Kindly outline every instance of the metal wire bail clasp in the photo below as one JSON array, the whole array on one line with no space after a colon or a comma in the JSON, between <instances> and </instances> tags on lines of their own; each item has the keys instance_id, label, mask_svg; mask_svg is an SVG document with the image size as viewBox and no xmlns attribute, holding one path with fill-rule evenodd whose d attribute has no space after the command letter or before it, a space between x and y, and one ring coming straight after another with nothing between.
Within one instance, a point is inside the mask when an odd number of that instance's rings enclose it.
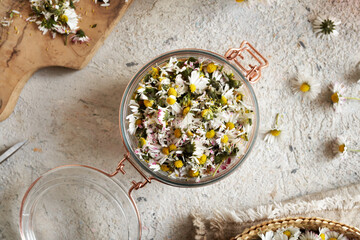
<instances>
[{"instance_id":1,"label":"metal wire bail clasp","mask_svg":"<svg viewBox=\"0 0 360 240\"><path fill-rule=\"evenodd\" d=\"M251 44L246 41L243 41L240 46L239 48L230 48L225 54L225 58L229 60L233 60L240 69L242 73L243 73L245 77L250 83L254 83L258 81L261 77L261 69L266 67L268 66L268 62ZM238 57L243 60L244 60L243 52L245 52L245 51L249 53L253 59L255 59L259 64L260 65L256 65L248 64L248 67L244 67L238 59Z\"/></svg>"}]
</instances>

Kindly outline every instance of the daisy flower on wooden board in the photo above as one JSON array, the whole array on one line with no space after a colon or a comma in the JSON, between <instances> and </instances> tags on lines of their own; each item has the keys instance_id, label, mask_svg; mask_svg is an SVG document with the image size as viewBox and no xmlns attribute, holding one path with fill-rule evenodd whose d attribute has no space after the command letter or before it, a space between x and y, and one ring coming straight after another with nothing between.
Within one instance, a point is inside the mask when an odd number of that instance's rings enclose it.
<instances>
[{"instance_id":1,"label":"daisy flower on wooden board","mask_svg":"<svg viewBox=\"0 0 360 240\"><path fill-rule=\"evenodd\" d=\"M341 137L337 137L335 141L333 142L332 146L332 150L335 156L344 156L349 152L360 152L360 149L350 149L348 148L345 140Z\"/></svg>"},{"instance_id":2,"label":"daisy flower on wooden board","mask_svg":"<svg viewBox=\"0 0 360 240\"><path fill-rule=\"evenodd\" d=\"M347 100L360 100L360 98L352 97L348 97L344 96L344 93L346 89L344 85L342 83L336 82L334 83L332 83L329 87L331 91L331 101L333 105L334 110L338 111L339 110L341 105Z\"/></svg>"},{"instance_id":3,"label":"daisy flower on wooden board","mask_svg":"<svg viewBox=\"0 0 360 240\"><path fill-rule=\"evenodd\" d=\"M79 29L74 36L71 37L71 41L74 43L86 43L90 41L90 38L87 36L85 34L83 30Z\"/></svg>"},{"instance_id":4,"label":"daisy flower on wooden board","mask_svg":"<svg viewBox=\"0 0 360 240\"><path fill-rule=\"evenodd\" d=\"M273 144L274 142L279 140L282 134L282 130L280 127L280 118L284 117L283 116L283 115L278 113L276 116L274 125L273 126L271 130L270 130L265 134L264 141L270 144Z\"/></svg>"},{"instance_id":5,"label":"daisy flower on wooden board","mask_svg":"<svg viewBox=\"0 0 360 240\"><path fill-rule=\"evenodd\" d=\"M291 79L291 86L293 91L295 95L300 95L303 99L307 99L312 100L320 93L320 83L311 77L302 75L299 75L295 78Z\"/></svg>"},{"instance_id":6,"label":"daisy flower on wooden board","mask_svg":"<svg viewBox=\"0 0 360 240\"><path fill-rule=\"evenodd\" d=\"M326 38L329 39L333 36L338 36L339 34L339 32L337 30L338 27L341 23L342 22L332 17L328 17L320 16L320 15L314 20L313 24L313 28L316 35L316 36L321 38L322 39Z\"/></svg>"}]
</instances>

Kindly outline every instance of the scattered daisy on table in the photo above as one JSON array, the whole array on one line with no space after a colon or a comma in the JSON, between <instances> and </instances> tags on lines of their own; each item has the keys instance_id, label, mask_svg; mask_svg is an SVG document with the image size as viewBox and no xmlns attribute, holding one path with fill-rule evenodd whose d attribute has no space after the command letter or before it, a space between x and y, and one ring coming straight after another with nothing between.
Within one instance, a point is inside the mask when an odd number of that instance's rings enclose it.
<instances>
[{"instance_id":1,"label":"scattered daisy on table","mask_svg":"<svg viewBox=\"0 0 360 240\"><path fill-rule=\"evenodd\" d=\"M339 32L337 30L338 27L341 23L342 22L332 17L328 17L320 16L320 15L314 20L313 25L314 31L316 35L322 39L325 38L329 39L333 36L338 36L339 34Z\"/></svg>"},{"instance_id":2,"label":"scattered daisy on table","mask_svg":"<svg viewBox=\"0 0 360 240\"><path fill-rule=\"evenodd\" d=\"M345 155L349 152L360 152L360 149L349 149L347 144L343 137L337 137L335 141L333 142L332 146L332 150L335 156L347 156Z\"/></svg>"},{"instance_id":3,"label":"scattered daisy on table","mask_svg":"<svg viewBox=\"0 0 360 240\"><path fill-rule=\"evenodd\" d=\"M276 141L279 141L282 136L283 131L281 128L280 120L283 118L283 115L278 113L276 116L274 124L272 128L265 134L264 141L270 144L272 144Z\"/></svg>"},{"instance_id":4,"label":"scattered daisy on table","mask_svg":"<svg viewBox=\"0 0 360 240\"><path fill-rule=\"evenodd\" d=\"M291 79L291 83L292 89L295 95L300 95L303 99L307 99L311 100L315 99L318 94L319 94L321 89L320 90L321 85L318 81L311 77L309 76L299 75L295 78Z\"/></svg>"},{"instance_id":5,"label":"scattered daisy on table","mask_svg":"<svg viewBox=\"0 0 360 240\"><path fill-rule=\"evenodd\" d=\"M329 88L331 91L331 97L330 97L333 107L335 111L339 111L340 108L343 103L347 100L360 100L360 98L354 97L348 97L344 96L344 94L346 90L345 86L341 83L337 82L333 82L329 87Z\"/></svg>"}]
</instances>

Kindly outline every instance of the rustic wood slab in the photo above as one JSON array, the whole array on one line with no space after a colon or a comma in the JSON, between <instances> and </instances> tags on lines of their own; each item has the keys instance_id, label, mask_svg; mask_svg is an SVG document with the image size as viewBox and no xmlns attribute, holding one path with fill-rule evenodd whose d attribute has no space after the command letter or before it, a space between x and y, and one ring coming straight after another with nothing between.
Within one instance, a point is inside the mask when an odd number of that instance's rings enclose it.
<instances>
[{"instance_id":1,"label":"rustic wood slab","mask_svg":"<svg viewBox=\"0 0 360 240\"><path fill-rule=\"evenodd\" d=\"M12 112L16 104L17 100L24 85L34 72L41 68L49 66L60 66L75 69L81 69L89 62L94 55L96 51L102 44L113 28L123 15L132 1L125 2L125 0L112 0L110 6L106 8L94 3L93 0L82 0L76 4L76 12L81 15L81 21L79 25L92 40L87 44L76 44L70 43L69 38L67 46L65 46L63 37L58 35L53 40L48 33L44 35L37 28L37 24L24 21L31 12L30 5L28 0L0 0L0 16L1 20L5 15L12 10L17 10L22 14L22 18L14 18L13 22L9 28L0 26L0 121L6 119ZM94 24L98 25L94 28L89 27Z\"/></svg>"}]
</instances>

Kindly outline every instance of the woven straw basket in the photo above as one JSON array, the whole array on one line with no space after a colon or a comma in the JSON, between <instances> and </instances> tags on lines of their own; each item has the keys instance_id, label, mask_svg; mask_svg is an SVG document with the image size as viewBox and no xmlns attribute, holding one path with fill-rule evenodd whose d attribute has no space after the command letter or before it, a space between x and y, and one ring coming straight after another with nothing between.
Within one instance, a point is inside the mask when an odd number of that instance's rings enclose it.
<instances>
[{"instance_id":1,"label":"woven straw basket","mask_svg":"<svg viewBox=\"0 0 360 240\"><path fill-rule=\"evenodd\" d=\"M270 230L275 231L280 228L293 226L302 229L310 230L314 231L318 231L319 227L324 228L329 228L330 230L338 232L343 234L350 239L360 239L360 230L354 227L348 226L348 225L325 219L314 217L312 218L300 217L292 218L288 218L276 219L268 221L244 230L244 232L230 240L249 240L258 239L258 233L264 233Z\"/></svg>"}]
</instances>

